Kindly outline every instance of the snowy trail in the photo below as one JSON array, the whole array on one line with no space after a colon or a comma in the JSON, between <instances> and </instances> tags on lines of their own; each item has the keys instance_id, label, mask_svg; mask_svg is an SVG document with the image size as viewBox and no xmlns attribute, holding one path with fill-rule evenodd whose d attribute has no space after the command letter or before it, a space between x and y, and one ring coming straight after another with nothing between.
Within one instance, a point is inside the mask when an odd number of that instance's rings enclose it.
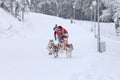
<instances>
[{"instance_id":1,"label":"snowy trail","mask_svg":"<svg viewBox=\"0 0 120 80\"><path fill-rule=\"evenodd\" d=\"M26 36L21 37L7 38L5 38L0 40L0 44L4 46L0 46L0 80L119 80L120 72L119 68L120 66L120 61L119 57L115 57L109 56L105 53L103 54L99 54L96 50L97 42L95 38L94 39L94 34L90 32L90 22L82 21L78 22L77 20L75 24L70 24L69 20L65 20L61 18L55 18L51 16L46 16L46 15L30 13L26 15L25 24L24 22L22 30L26 32L21 33ZM56 59L52 56L48 55L47 46L49 39L53 39L53 30L52 30L55 24L60 24L67 28L69 32L69 42L73 44L74 45L74 49L73 54L71 59L65 57L65 54L60 54L58 58ZM27 27L28 28L25 28L23 27Z\"/></svg>"}]
</instances>

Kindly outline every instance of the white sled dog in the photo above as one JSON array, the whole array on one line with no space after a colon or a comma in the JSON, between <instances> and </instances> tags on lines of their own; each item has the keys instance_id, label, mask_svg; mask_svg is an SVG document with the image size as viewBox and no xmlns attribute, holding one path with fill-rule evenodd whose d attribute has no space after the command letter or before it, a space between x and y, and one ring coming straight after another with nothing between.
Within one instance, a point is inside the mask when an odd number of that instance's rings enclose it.
<instances>
[{"instance_id":1,"label":"white sled dog","mask_svg":"<svg viewBox=\"0 0 120 80\"><path fill-rule=\"evenodd\" d=\"M66 51L66 57L72 58L71 57L73 49L73 45L71 44L66 44L68 45L64 45L66 46L64 47Z\"/></svg>"},{"instance_id":2,"label":"white sled dog","mask_svg":"<svg viewBox=\"0 0 120 80\"><path fill-rule=\"evenodd\" d=\"M59 52L62 53L63 53L64 47L65 46L63 42L59 42L58 44L59 48Z\"/></svg>"},{"instance_id":3,"label":"white sled dog","mask_svg":"<svg viewBox=\"0 0 120 80\"><path fill-rule=\"evenodd\" d=\"M67 44L66 46L63 42L59 42L58 45L60 49L59 50L60 54L61 52L62 54L64 49L66 52L66 57L72 58L71 57L73 49L73 45L71 44Z\"/></svg>"},{"instance_id":4,"label":"white sled dog","mask_svg":"<svg viewBox=\"0 0 120 80\"><path fill-rule=\"evenodd\" d=\"M48 47L47 48L49 52L49 55L52 55L53 54L55 58L58 57L59 49L58 45L55 45L53 40L49 40Z\"/></svg>"}]
</instances>

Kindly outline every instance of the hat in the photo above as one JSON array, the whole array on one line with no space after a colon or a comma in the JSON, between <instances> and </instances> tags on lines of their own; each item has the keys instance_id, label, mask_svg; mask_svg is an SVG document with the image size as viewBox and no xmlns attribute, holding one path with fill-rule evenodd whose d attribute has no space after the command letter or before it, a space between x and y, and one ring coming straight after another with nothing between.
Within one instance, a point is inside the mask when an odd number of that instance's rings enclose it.
<instances>
[{"instance_id":1,"label":"hat","mask_svg":"<svg viewBox=\"0 0 120 80\"><path fill-rule=\"evenodd\" d=\"M63 26L58 26L58 29L61 29L62 27Z\"/></svg>"}]
</instances>

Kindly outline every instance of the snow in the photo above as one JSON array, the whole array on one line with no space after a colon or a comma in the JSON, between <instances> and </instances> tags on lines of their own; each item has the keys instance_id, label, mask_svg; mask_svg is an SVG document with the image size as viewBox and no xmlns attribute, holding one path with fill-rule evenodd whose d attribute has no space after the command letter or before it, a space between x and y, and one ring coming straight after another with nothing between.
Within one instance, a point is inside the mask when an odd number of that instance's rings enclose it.
<instances>
[{"instance_id":1,"label":"snow","mask_svg":"<svg viewBox=\"0 0 120 80\"><path fill-rule=\"evenodd\" d=\"M77 21L76 19L75 24L70 24L70 20L46 15L42 14L34 13L26 13L25 16L25 20L24 22L20 22L1 9L0 10L0 80L119 80L120 78L120 48L120 37L115 35L114 24L112 23L101 23L101 40L106 42L106 52L102 53L97 52L97 38L94 37L95 33L90 31L92 26L93 28L94 22L84 21ZM54 58L52 55L48 55L47 46L48 42L50 39L54 39L53 36L53 28L56 24L61 25L65 27L68 30L69 34L69 43L72 43L74 47L74 52L73 50L72 58L66 58L66 57L65 53L61 54L60 53L58 58ZM12 26L11 29L7 29L10 27L8 26Z\"/></svg>"}]
</instances>

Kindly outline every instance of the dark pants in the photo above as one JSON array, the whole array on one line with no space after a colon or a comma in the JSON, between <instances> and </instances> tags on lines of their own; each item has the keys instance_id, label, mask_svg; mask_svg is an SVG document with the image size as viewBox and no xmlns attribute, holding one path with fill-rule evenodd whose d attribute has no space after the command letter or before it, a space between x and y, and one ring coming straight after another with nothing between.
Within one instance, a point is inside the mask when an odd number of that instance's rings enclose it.
<instances>
[{"instance_id":1,"label":"dark pants","mask_svg":"<svg viewBox=\"0 0 120 80\"><path fill-rule=\"evenodd\" d=\"M58 41L64 40L64 38L62 36L58 36Z\"/></svg>"}]
</instances>

